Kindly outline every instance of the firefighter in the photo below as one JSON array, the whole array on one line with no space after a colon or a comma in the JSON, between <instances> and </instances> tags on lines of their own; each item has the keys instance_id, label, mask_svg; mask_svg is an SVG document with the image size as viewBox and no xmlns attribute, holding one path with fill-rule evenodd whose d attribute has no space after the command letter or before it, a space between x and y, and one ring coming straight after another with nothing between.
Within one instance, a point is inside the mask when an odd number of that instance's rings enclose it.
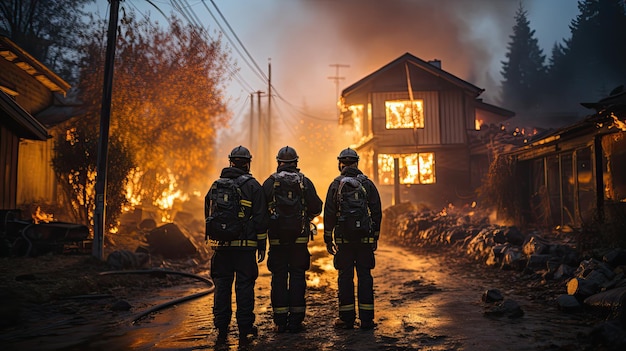
<instances>
[{"instance_id":1,"label":"firefighter","mask_svg":"<svg viewBox=\"0 0 626 351\"><path fill-rule=\"evenodd\" d=\"M341 151L337 158L340 175L333 180L329 187L324 207L324 240L329 254L334 255L334 266L338 271L338 290L339 316L335 321L335 327L346 329L354 328L356 319L354 287L354 274L355 268L357 275L358 315L360 322L360 328L365 330L374 328L374 299L372 270L375 266L374 252L377 248L382 216L381 202L378 190L372 181L366 177L358 167L359 156L355 150L348 148ZM341 206L339 202L341 184L345 177L360 179L366 201L362 201L370 218L368 231L356 239L347 239L350 235L349 229L343 229L341 221L346 221L347 214L341 213Z\"/></svg>"},{"instance_id":2,"label":"firefighter","mask_svg":"<svg viewBox=\"0 0 626 351\"><path fill-rule=\"evenodd\" d=\"M310 267L310 254L308 248L309 237L313 235L310 225L311 219L320 214L322 209L322 201L310 179L303 175L297 166L299 158L295 149L286 145L279 150L276 157L277 163L277 169L275 173L269 176L263 184L264 193L267 200L270 219L268 235L270 243L267 265L272 274L271 287L271 300L275 330L280 333L285 332L299 332L303 330L303 324L306 306L305 296L306 284L305 273Z\"/></svg>"},{"instance_id":3,"label":"firefighter","mask_svg":"<svg viewBox=\"0 0 626 351\"><path fill-rule=\"evenodd\" d=\"M268 220L266 200L260 183L249 174L252 156L247 148L239 146L232 150L229 156L229 167L223 168L220 178L227 178L236 179L243 175L248 179L240 186L241 194L241 206L245 223L238 240L213 242L214 250L211 260L211 277L215 285L213 310L214 318L214 325L218 331L218 341L223 341L227 338L232 312L232 287L235 282L236 308L236 320L239 332L239 338L243 341L249 337L257 335L257 329L254 325L255 283L258 276L258 264L265 259ZM208 202L205 206L205 214L207 210Z\"/></svg>"}]
</instances>

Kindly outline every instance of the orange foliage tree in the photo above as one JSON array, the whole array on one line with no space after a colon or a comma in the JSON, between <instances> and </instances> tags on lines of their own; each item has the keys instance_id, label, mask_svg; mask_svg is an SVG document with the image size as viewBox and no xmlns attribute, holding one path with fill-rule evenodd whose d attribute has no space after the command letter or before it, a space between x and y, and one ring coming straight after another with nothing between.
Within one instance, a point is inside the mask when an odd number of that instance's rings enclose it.
<instances>
[{"instance_id":1,"label":"orange foliage tree","mask_svg":"<svg viewBox=\"0 0 626 351\"><path fill-rule=\"evenodd\" d=\"M213 170L213 154L217 129L230 118L223 95L223 86L234 68L231 64L228 51L222 47L221 36L213 39L203 29L184 24L174 16L168 19L168 25L164 28L146 18L137 21L133 12L127 12L121 21L118 32L112 94L110 136L111 142L120 142L119 149L129 153L132 159L125 179L116 181L123 186L122 192L135 203L158 205L161 198L172 191L173 185L183 193L188 193L196 189L204 191L208 180L204 178ZM92 119L87 125L98 125L100 116L106 35L106 24L94 20L93 32L83 33L84 47L78 87L78 94L85 107L85 119ZM110 145L109 158L116 158ZM111 205L107 191L107 207Z\"/></svg>"}]
</instances>

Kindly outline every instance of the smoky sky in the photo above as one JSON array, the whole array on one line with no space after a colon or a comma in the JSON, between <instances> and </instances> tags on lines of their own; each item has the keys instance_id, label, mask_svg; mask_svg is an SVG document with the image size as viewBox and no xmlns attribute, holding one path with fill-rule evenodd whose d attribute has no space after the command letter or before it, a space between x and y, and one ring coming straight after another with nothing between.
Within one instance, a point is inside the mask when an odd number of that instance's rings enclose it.
<instances>
[{"instance_id":1,"label":"smoky sky","mask_svg":"<svg viewBox=\"0 0 626 351\"><path fill-rule=\"evenodd\" d=\"M493 71L494 63L499 64L503 59L514 22L514 15L520 4L518 0L312 0L291 1L284 0L279 2L285 11L276 15L277 21L285 25L280 31L280 55L288 56L291 62L303 63L312 58L349 63L352 81L346 79L344 88L407 52L427 61L434 59L441 60L443 69L494 94L500 83L500 78ZM289 11L298 11L298 17L290 23ZM333 73L324 65L327 73Z\"/></svg>"}]
</instances>

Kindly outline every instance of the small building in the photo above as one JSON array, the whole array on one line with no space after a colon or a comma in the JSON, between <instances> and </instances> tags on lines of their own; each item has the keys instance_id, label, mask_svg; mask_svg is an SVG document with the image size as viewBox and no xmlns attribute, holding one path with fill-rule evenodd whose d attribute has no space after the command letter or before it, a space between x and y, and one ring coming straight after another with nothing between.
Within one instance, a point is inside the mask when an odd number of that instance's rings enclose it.
<instances>
[{"instance_id":1,"label":"small building","mask_svg":"<svg viewBox=\"0 0 626 351\"><path fill-rule=\"evenodd\" d=\"M340 124L347 127L351 138L350 143L361 155L360 168L377 182L384 205L408 201L427 204L435 208L442 208L450 204L464 204L473 199L474 192L489 167L488 156L484 148L473 157L470 151L470 132L480 129L481 125L497 125L514 116L513 112L484 102L480 97L484 90L443 70L440 61L424 61L406 52L398 58L343 90L341 95L342 111L340 117Z\"/></svg>"},{"instance_id":2,"label":"small building","mask_svg":"<svg viewBox=\"0 0 626 351\"><path fill-rule=\"evenodd\" d=\"M621 221L622 225L626 223L626 92L622 86L613 91L610 96L593 103L581 103L585 107L595 110L593 114L574 124L554 131L536 139L524 146L502 155L512 157L516 162L516 175L522 196L520 203L522 218L519 220L528 225L551 228L568 226L575 228L590 227L593 223Z\"/></svg>"},{"instance_id":3,"label":"small building","mask_svg":"<svg viewBox=\"0 0 626 351\"><path fill-rule=\"evenodd\" d=\"M56 189L55 177L50 162L53 148L48 129L35 117L43 113L57 102L59 95L65 96L71 86L6 37L0 35L0 168L0 210L12 210L18 208L19 199L42 197L49 201L54 200L52 192Z\"/></svg>"}]
</instances>

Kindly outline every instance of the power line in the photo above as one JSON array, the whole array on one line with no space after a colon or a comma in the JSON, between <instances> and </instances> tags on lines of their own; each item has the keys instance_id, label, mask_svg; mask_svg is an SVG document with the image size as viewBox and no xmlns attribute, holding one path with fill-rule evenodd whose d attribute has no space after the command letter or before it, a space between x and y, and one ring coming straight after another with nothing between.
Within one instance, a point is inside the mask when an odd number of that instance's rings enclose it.
<instances>
[{"instance_id":1,"label":"power line","mask_svg":"<svg viewBox=\"0 0 626 351\"><path fill-rule=\"evenodd\" d=\"M327 78L334 80L336 88L336 94L335 96L338 101L339 98L339 81L345 79L345 77L343 77L339 76L339 69L342 68L347 68L351 66L344 64L331 64L328 66L333 67L335 67L336 71L335 76L329 77ZM339 120L340 116L340 110L338 105L337 107L337 117Z\"/></svg>"}]
</instances>

